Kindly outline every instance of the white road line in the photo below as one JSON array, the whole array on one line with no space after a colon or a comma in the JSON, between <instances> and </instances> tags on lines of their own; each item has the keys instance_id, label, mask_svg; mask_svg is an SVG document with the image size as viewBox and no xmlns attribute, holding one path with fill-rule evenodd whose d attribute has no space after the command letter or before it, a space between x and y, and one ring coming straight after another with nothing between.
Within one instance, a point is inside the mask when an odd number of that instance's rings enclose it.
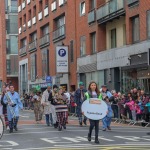
<instances>
[{"instance_id":1,"label":"white road line","mask_svg":"<svg viewBox=\"0 0 150 150\"><path fill-rule=\"evenodd\" d=\"M124 142L127 144L146 144L150 145L150 143L148 142Z\"/></svg>"}]
</instances>

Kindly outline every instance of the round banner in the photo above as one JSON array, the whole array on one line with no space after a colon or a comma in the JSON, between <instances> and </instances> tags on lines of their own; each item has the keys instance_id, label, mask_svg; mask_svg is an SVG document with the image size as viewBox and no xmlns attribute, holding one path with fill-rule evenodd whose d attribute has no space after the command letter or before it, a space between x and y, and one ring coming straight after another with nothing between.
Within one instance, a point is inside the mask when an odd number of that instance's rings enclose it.
<instances>
[{"instance_id":1,"label":"round banner","mask_svg":"<svg viewBox=\"0 0 150 150\"><path fill-rule=\"evenodd\" d=\"M82 111L87 118L94 120L99 120L105 117L107 113L108 109L108 107L106 103L102 100L100 100L96 98L92 98L88 100L85 100L82 105Z\"/></svg>"}]
</instances>

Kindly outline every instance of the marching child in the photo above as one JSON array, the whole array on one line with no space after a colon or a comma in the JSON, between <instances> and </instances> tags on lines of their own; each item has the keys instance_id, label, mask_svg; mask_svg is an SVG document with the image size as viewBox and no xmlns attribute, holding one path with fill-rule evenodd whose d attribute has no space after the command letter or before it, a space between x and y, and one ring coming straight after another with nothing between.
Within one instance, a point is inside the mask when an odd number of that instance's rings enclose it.
<instances>
[{"instance_id":1,"label":"marching child","mask_svg":"<svg viewBox=\"0 0 150 150\"><path fill-rule=\"evenodd\" d=\"M108 111L106 116L102 119L103 127L103 131L106 131L106 129L111 130L111 127L110 126L113 114L113 112L111 106L111 102L110 104L109 99L107 95L105 98L106 99L104 99L108 107Z\"/></svg>"}]
</instances>

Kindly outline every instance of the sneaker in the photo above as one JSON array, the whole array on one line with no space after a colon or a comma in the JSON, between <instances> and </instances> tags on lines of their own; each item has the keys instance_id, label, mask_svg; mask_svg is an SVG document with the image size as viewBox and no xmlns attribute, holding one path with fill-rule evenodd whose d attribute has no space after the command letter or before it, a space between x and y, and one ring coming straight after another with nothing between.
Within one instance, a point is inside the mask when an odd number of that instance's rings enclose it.
<instances>
[{"instance_id":1,"label":"sneaker","mask_svg":"<svg viewBox=\"0 0 150 150\"><path fill-rule=\"evenodd\" d=\"M88 139L89 143L91 140L91 136L92 135L88 134Z\"/></svg>"},{"instance_id":2,"label":"sneaker","mask_svg":"<svg viewBox=\"0 0 150 150\"><path fill-rule=\"evenodd\" d=\"M102 131L106 131L106 127L105 129L104 127Z\"/></svg>"},{"instance_id":3,"label":"sneaker","mask_svg":"<svg viewBox=\"0 0 150 150\"><path fill-rule=\"evenodd\" d=\"M15 131L18 131L18 129L15 125L14 127Z\"/></svg>"},{"instance_id":4,"label":"sneaker","mask_svg":"<svg viewBox=\"0 0 150 150\"><path fill-rule=\"evenodd\" d=\"M108 126L107 129L110 130L111 130L110 126Z\"/></svg>"},{"instance_id":5,"label":"sneaker","mask_svg":"<svg viewBox=\"0 0 150 150\"><path fill-rule=\"evenodd\" d=\"M6 130L9 130L9 126L6 126Z\"/></svg>"},{"instance_id":6,"label":"sneaker","mask_svg":"<svg viewBox=\"0 0 150 150\"><path fill-rule=\"evenodd\" d=\"M78 123L80 124L80 127L82 127L82 122Z\"/></svg>"},{"instance_id":7,"label":"sneaker","mask_svg":"<svg viewBox=\"0 0 150 150\"><path fill-rule=\"evenodd\" d=\"M64 125L63 128L66 129L66 125Z\"/></svg>"},{"instance_id":8,"label":"sneaker","mask_svg":"<svg viewBox=\"0 0 150 150\"><path fill-rule=\"evenodd\" d=\"M13 133L13 129L11 129L10 128L9 133Z\"/></svg>"},{"instance_id":9,"label":"sneaker","mask_svg":"<svg viewBox=\"0 0 150 150\"><path fill-rule=\"evenodd\" d=\"M59 126L58 131L61 131L62 129L62 127L60 127Z\"/></svg>"},{"instance_id":10,"label":"sneaker","mask_svg":"<svg viewBox=\"0 0 150 150\"><path fill-rule=\"evenodd\" d=\"M98 139L94 141L96 142L94 143L99 144L100 143Z\"/></svg>"}]
</instances>

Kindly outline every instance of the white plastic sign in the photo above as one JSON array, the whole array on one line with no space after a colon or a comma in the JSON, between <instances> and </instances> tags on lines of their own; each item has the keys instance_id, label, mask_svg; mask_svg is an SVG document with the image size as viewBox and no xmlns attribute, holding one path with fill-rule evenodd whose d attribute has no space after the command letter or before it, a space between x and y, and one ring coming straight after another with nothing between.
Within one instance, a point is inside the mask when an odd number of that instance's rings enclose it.
<instances>
[{"instance_id":1,"label":"white plastic sign","mask_svg":"<svg viewBox=\"0 0 150 150\"><path fill-rule=\"evenodd\" d=\"M108 107L106 103L102 100L97 99L93 98L92 98L88 100L85 100L82 105L82 111L87 118L94 120L99 120L105 117L107 113L108 109ZM100 104L99 102L100 100Z\"/></svg>"}]
</instances>

